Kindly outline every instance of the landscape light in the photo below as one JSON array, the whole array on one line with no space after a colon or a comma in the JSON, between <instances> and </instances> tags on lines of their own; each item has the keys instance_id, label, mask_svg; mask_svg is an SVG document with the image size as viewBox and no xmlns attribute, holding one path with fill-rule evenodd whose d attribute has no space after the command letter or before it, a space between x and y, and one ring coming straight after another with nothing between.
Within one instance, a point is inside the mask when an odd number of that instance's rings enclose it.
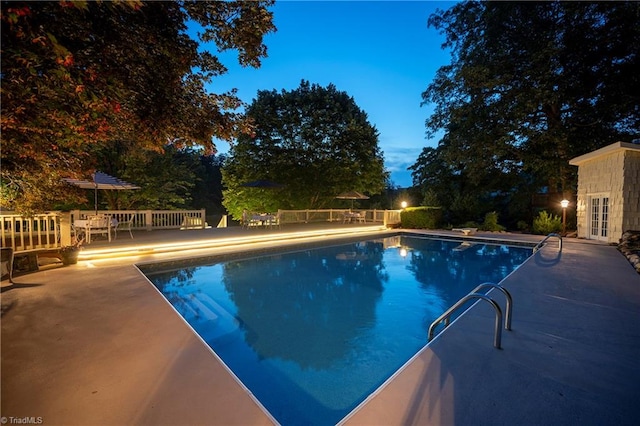
<instances>
[{"instance_id":1,"label":"landscape light","mask_svg":"<svg viewBox=\"0 0 640 426\"><path fill-rule=\"evenodd\" d=\"M563 199L560 204L563 210L562 226L562 230L563 236L566 235L566 208L568 207L569 203L569 201L565 199Z\"/></svg>"}]
</instances>

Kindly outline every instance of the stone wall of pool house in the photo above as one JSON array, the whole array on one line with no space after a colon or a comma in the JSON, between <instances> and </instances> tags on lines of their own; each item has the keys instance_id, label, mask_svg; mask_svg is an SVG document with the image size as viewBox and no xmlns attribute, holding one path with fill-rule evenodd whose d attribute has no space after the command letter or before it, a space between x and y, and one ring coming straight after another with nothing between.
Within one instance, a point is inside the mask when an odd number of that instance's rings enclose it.
<instances>
[{"instance_id":1,"label":"stone wall of pool house","mask_svg":"<svg viewBox=\"0 0 640 426\"><path fill-rule=\"evenodd\" d=\"M631 230L640 230L640 144L620 142L616 142L603 148L573 159L569 163L578 167L578 187L576 211L577 218L578 238L595 239L610 243L618 243L622 236L623 232ZM607 216L606 236L602 232L602 228L603 214ZM602 207L606 202L608 210L603 211Z\"/></svg>"}]
</instances>

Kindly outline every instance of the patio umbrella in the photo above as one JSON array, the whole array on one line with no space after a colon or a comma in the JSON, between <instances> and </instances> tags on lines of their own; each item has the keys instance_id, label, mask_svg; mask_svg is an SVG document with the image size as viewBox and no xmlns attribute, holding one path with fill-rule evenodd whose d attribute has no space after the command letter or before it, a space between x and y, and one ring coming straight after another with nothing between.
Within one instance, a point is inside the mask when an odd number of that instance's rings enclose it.
<instances>
[{"instance_id":1,"label":"patio umbrella","mask_svg":"<svg viewBox=\"0 0 640 426\"><path fill-rule=\"evenodd\" d=\"M349 191L340 194L334 198L351 200L351 209L353 209L353 201L356 200L360 200L369 199L369 197L359 192L355 191Z\"/></svg>"},{"instance_id":2,"label":"patio umbrella","mask_svg":"<svg viewBox=\"0 0 640 426\"><path fill-rule=\"evenodd\" d=\"M68 178L65 178L64 181L75 186L77 186L83 189L94 189L94 204L96 215L97 213L97 194L99 189L105 190L133 190L140 189L140 187L117 178L102 172L97 171L92 175L93 181Z\"/></svg>"}]
</instances>

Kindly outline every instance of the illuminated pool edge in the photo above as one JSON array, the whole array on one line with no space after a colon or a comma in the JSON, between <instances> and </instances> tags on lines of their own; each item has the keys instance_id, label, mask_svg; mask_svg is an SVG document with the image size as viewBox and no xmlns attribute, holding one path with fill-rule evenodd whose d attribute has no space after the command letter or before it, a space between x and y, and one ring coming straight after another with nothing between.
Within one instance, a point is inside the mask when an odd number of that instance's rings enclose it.
<instances>
[{"instance_id":1,"label":"illuminated pool edge","mask_svg":"<svg viewBox=\"0 0 640 426\"><path fill-rule=\"evenodd\" d=\"M172 304L161 291L144 273L154 272L146 268L157 265L161 269L165 270L168 264L174 266L178 269L189 266L190 263L200 264L204 262L221 262L266 255L272 253L273 245L282 241L271 241L271 247L251 248L243 246L237 251L177 259L148 261L134 265L145 278L172 308L189 328L197 335L199 339L240 385L245 392L275 424L280 424L270 412L206 341L201 336ZM391 230L377 235L340 235L328 240L324 239L320 241L296 241L286 246L277 245L279 253L304 250L359 241L365 238L380 239L398 236L416 237L426 239L452 241L471 241L484 244L514 246L532 248L536 243L513 240L476 237L468 237L453 235L439 235L412 231L398 230ZM410 365L419 356L429 349L430 345L428 342L390 376L335 424L343 424L362 408ZM505 276L500 282L504 281L521 266L532 258L528 256L526 260ZM474 307L475 303L462 312L461 316ZM437 337L444 333L439 333ZM457 318L452 323L456 322Z\"/></svg>"}]
</instances>

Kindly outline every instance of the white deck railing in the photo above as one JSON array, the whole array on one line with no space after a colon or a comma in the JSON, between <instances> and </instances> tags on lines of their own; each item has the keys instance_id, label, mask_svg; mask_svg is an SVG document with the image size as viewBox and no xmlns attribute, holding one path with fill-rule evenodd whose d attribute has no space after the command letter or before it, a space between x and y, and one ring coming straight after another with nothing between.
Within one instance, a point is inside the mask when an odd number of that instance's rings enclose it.
<instances>
[{"instance_id":1,"label":"white deck railing","mask_svg":"<svg viewBox=\"0 0 640 426\"><path fill-rule=\"evenodd\" d=\"M40 249L55 249L71 241L72 229L70 225L77 219L83 219L97 213L93 210L74 210L69 213L61 212L49 212L28 217L8 212L0 213L0 234L2 247L11 247L16 252ZM111 216L120 222L126 222L133 215L132 230L177 229L187 227L191 229L206 227L205 210L118 210L98 211L97 214L103 214ZM62 223L65 216L69 217L65 222L69 225L65 226Z\"/></svg>"},{"instance_id":2,"label":"white deck railing","mask_svg":"<svg viewBox=\"0 0 640 426\"><path fill-rule=\"evenodd\" d=\"M294 223L303 223L326 222L343 221L346 213L351 211L348 209L320 209L318 210L278 210L280 221L281 224ZM381 223L387 225L394 225L400 223L400 210L372 210L359 209L355 210L364 216L366 222Z\"/></svg>"},{"instance_id":3,"label":"white deck railing","mask_svg":"<svg viewBox=\"0 0 640 426\"><path fill-rule=\"evenodd\" d=\"M106 210L105 211L99 210L97 214L101 214L108 215L120 222L127 222L133 214L134 218L132 228L134 230L146 230L150 231L156 229L179 229L188 223L190 228L194 228L193 223L199 223L200 227L204 229L206 225L205 210ZM75 210L71 212L71 221L78 219L83 219L88 216L96 214L94 210Z\"/></svg>"},{"instance_id":4,"label":"white deck railing","mask_svg":"<svg viewBox=\"0 0 640 426\"><path fill-rule=\"evenodd\" d=\"M2 243L2 247L11 247L16 251L21 251L37 249L54 249L60 247L60 217L58 212L48 212L50 213L39 214L29 217L25 217L15 214L8 214L4 213L0 215L0 235Z\"/></svg>"},{"instance_id":5,"label":"white deck railing","mask_svg":"<svg viewBox=\"0 0 640 426\"><path fill-rule=\"evenodd\" d=\"M56 249L69 243L73 234L71 225L75 219L84 219L88 216L96 214L95 210L76 210L69 212L50 212L27 217L9 212L0 213L0 234L2 247L12 247L15 252L39 249ZM132 230L177 229L185 228L194 229L200 228L204 229L206 225L205 210L101 210L97 213L108 215L122 223L127 221L133 216ZM350 210L344 209L325 209L323 210L279 210L281 224L294 223L333 222L343 221L344 215ZM357 210L364 215L366 222L381 223L388 226L400 223L400 210L363 210ZM225 215L218 226L226 226L226 217Z\"/></svg>"}]
</instances>

